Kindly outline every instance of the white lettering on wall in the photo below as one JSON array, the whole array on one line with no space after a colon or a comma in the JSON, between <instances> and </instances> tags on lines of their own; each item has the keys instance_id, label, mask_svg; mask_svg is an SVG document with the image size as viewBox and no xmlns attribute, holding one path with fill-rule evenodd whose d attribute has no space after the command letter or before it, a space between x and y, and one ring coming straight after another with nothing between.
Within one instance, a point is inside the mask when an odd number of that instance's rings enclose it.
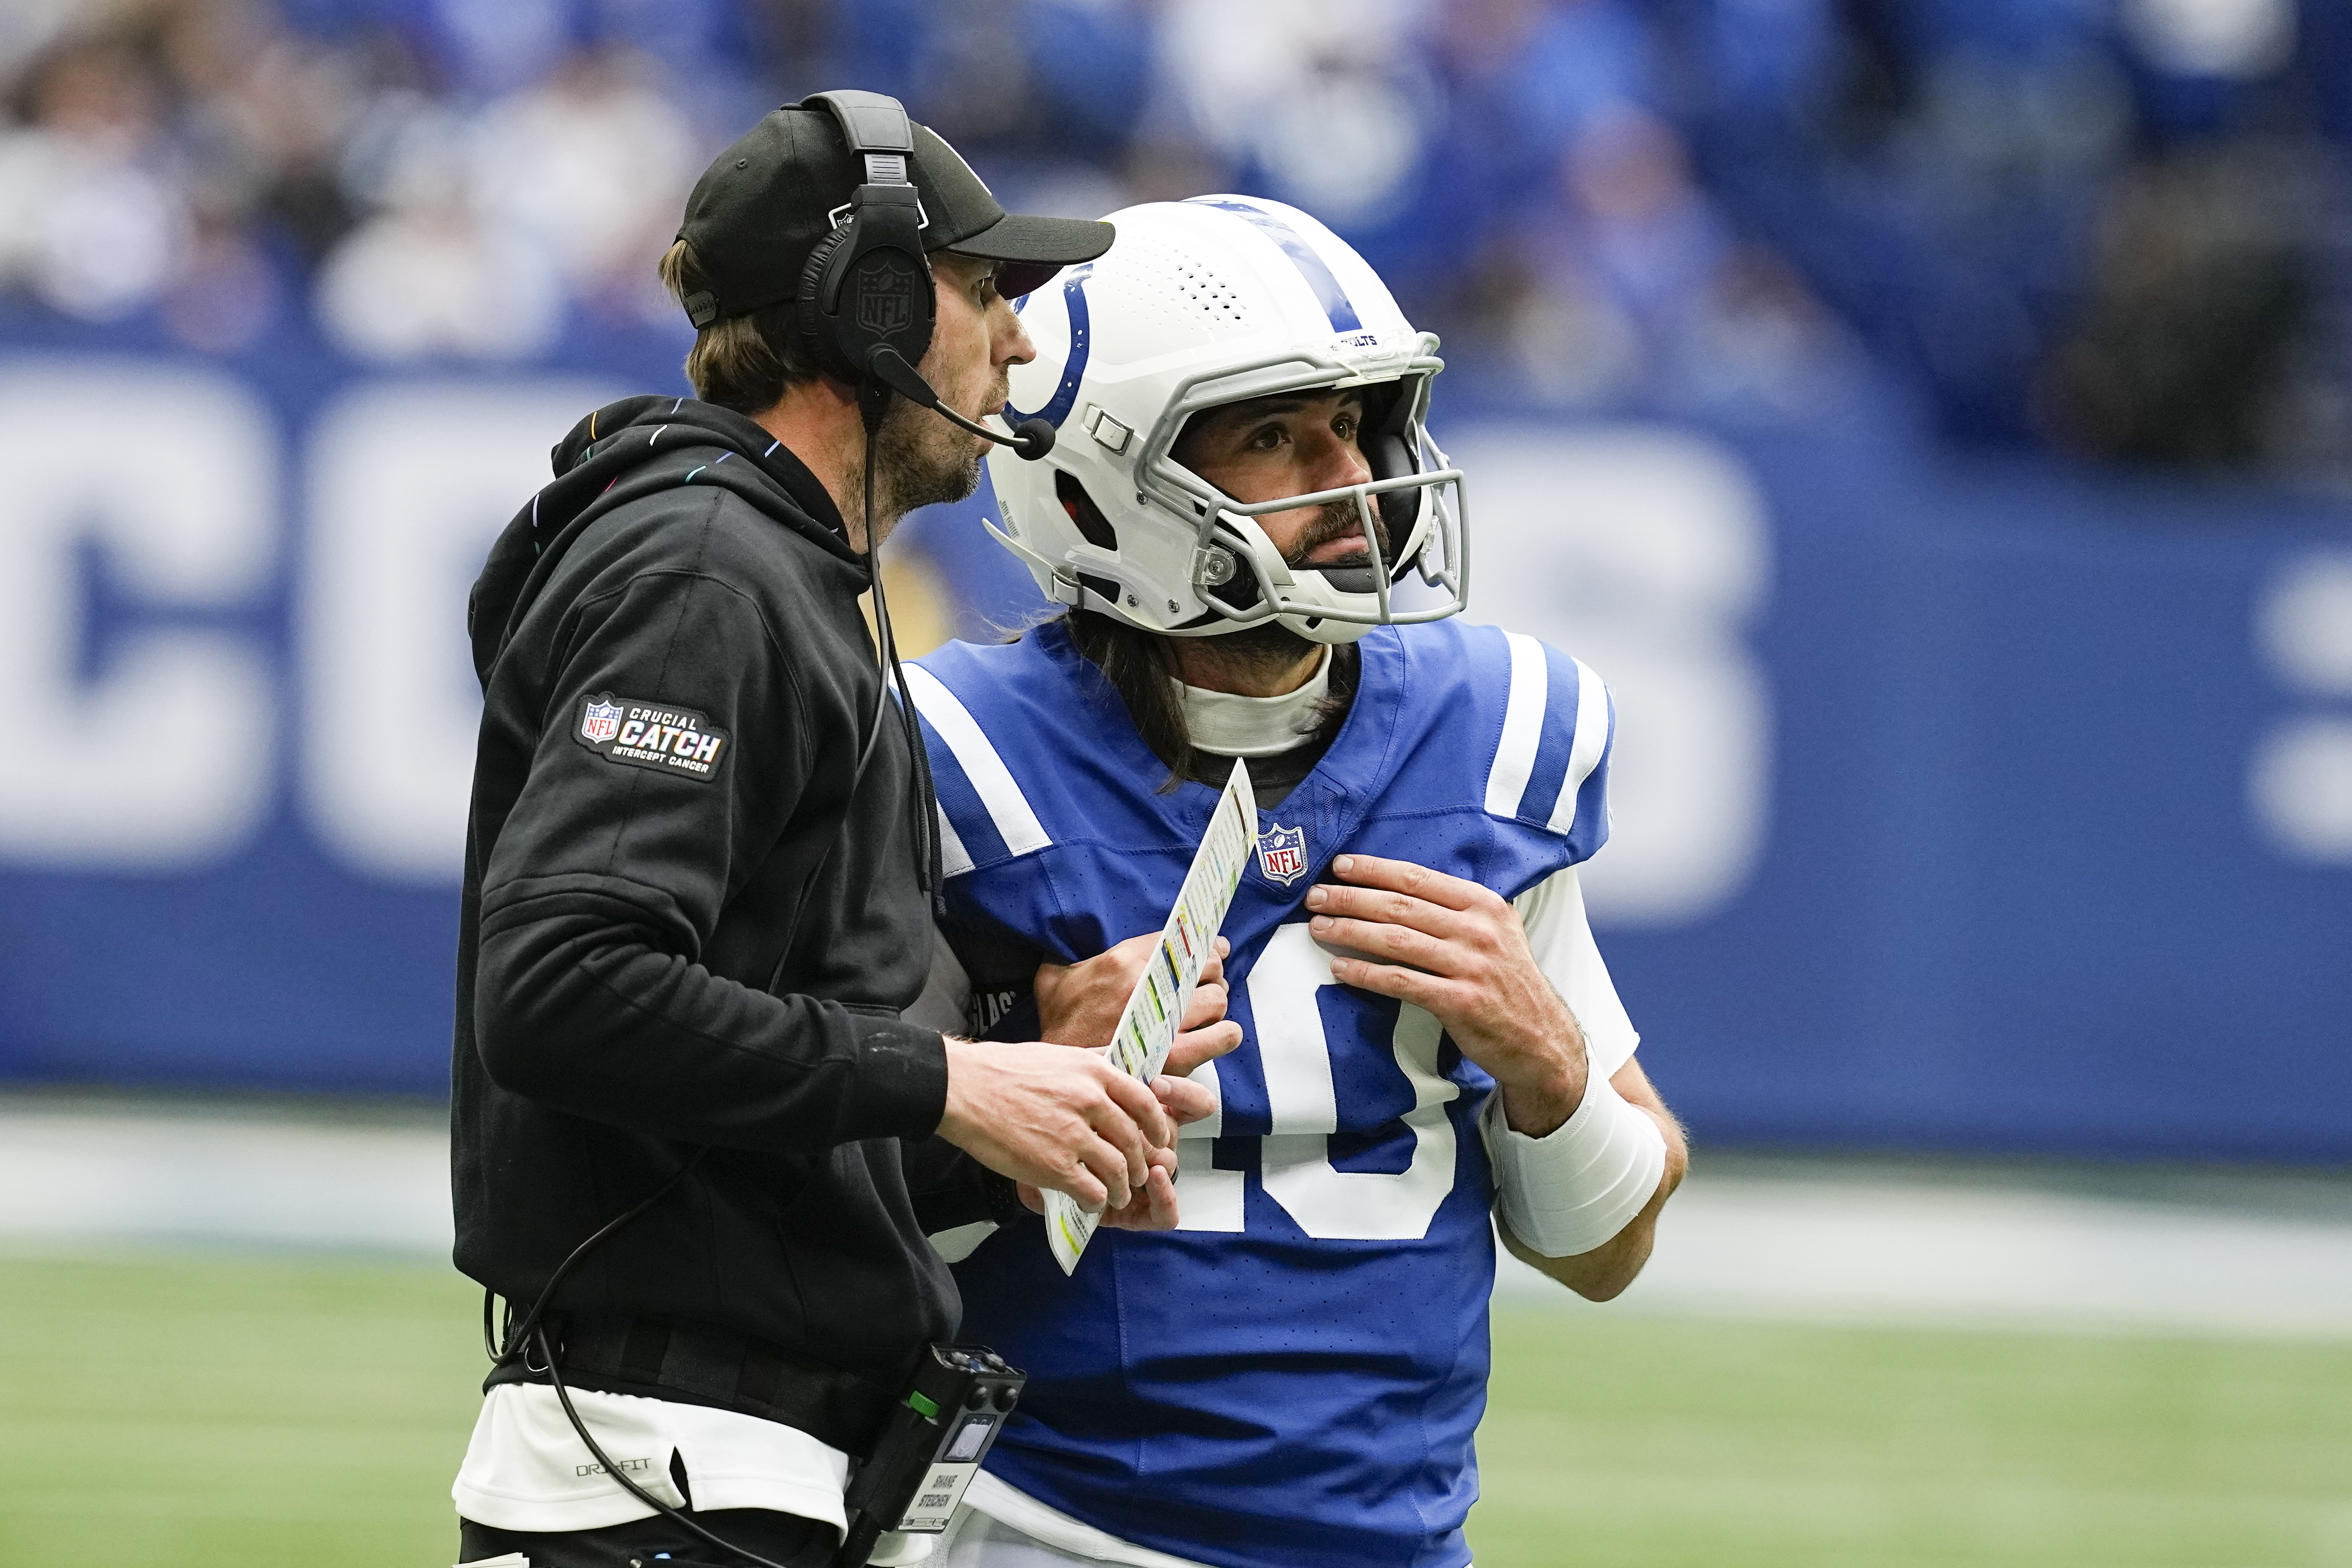
<instances>
[{"instance_id":1,"label":"white lettering on wall","mask_svg":"<svg viewBox=\"0 0 2352 1568\"><path fill-rule=\"evenodd\" d=\"M1612 838L1581 876L1595 924L1674 926L1703 919L1739 892L1748 879L1766 828L1772 743L1772 711L1763 671L1745 636L1769 593L1769 535L1762 497L1751 478L1725 447L1697 436L1655 428L1606 427L1566 431L1486 426L1448 444L1455 464L1471 476L1475 548L1470 618L1536 636L1591 665L1614 692L1619 720L1611 768Z\"/></svg>"},{"instance_id":2,"label":"white lettering on wall","mask_svg":"<svg viewBox=\"0 0 2352 1568\"><path fill-rule=\"evenodd\" d=\"M267 592L277 556L278 439L269 415L237 382L201 370L79 357L52 362L12 359L0 377L0 682L12 706L12 731L40 742L0 747L0 858L22 863L136 871L176 870L217 861L237 850L268 811L277 768L271 665L248 639L228 630L156 626L130 629L101 650L93 676L77 670L87 606L76 561L86 542L100 551L108 576L129 595L163 609L236 610Z\"/></svg>"},{"instance_id":3,"label":"white lettering on wall","mask_svg":"<svg viewBox=\"0 0 2352 1568\"><path fill-rule=\"evenodd\" d=\"M2352 865L2352 711L2322 710L2296 714L2274 722L2257 742L2247 774L2249 805L2257 832L2281 853L2292 858L2330 865ZM2282 684L2307 698L2322 701L2352 699L2352 551L2315 552L2294 562L2275 578L2254 614L2257 651Z\"/></svg>"},{"instance_id":4,"label":"white lettering on wall","mask_svg":"<svg viewBox=\"0 0 2352 1568\"><path fill-rule=\"evenodd\" d=\"M363 874L407 881L454 882L462 873L464 833L481 700L464 621L468 589L499 531L551 476L545 453L573 423L612 395L598 386L544 381L516 385L394 383L357 390L322 416L311 442L307 549L298 602L297 641L304 679L304 792L308 813L321 839Z\"/></svg>"}]
</instances>

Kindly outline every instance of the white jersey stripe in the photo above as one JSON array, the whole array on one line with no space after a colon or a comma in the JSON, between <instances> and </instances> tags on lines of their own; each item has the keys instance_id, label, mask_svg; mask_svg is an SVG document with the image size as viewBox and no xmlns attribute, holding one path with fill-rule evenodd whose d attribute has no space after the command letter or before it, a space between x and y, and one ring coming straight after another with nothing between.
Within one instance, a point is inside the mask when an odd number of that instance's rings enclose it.
<instances>
[{"instance_id":1,"label":"white jersey stripe","mask_svg":"<svg viewBox=\"0 0 2352 1568\"><path fill-rule=\"evenodd\" d=\"M1491 816L1516 817L1528 783L1540 742L1548 692L1547 663L1543 647L1535 638L1518 633L1506 633L1510 654L1509 690L1501 736L1486 785L1485 807Z\"/></svg>"},{"instance_id":2,"label":"white jersey stripe","mask_svg":"<svg viewBox=\"0 0 2352 1568\"><path fill-rule=\"evenodd\" d=\"M956 831L943 805L936 807L941 839L943 876L953 877L973 870L975 863Z\"/></svg>"},{"instance_id":3,"label":"white jersey stripe","mask_svg":"<svg viewBox=\"0 0 2352 1568\"><path fill-rule=\"evenodd\" d=\"M1052 841L994 747L961 701L937 677L919 665L906 665L904 678L920 712L945 742L973 787L1011 855L1018 857L1048 847Z\"/></svg>"},{"instance_id":4,"label":"white jersey stripe","mask_svg":"<svg viewBox=\"0 0 2352 1568\"><path fill-rule=\"evenodd\" d=\"M1580 660L1575 662L1578 683L1575 725L1568 770L1548 826L1555 832L1567 833L1573 825L1581 787L1599 763L1610 735L1610 701L1603 681Z\"/></svg>"}]
</instances>

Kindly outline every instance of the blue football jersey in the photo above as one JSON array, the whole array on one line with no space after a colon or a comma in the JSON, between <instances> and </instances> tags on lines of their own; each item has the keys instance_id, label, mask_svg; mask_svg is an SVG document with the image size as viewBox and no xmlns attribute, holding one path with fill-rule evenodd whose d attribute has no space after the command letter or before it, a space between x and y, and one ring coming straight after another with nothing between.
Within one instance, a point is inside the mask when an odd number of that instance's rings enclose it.
<instances>
[{"instance_id":1,"label":"blue football jersey","mask_svg":"<svg viewBox=\"0 0 2352 1568\"><path fill-rule=\"evenodd\" d=\"M1038 1222L1000 1229L959 1267L966 1339L988 1343L1029 1373L1028 1391L987 1465L1018 1490L1123 1540L1223 1567L1450 1568L1469 1559L1462 1528L1477 1487L1473 1446L1488 1367L1492 1175L1476 1125L1494 1081L1463 1057L1425 1011L1334 982L1328 952L1309 938L1303 898L1338 853L1356 851L1422 863L1515 897L1598 848L1605 837L1611 703L1591 670L1531 638L1450 621L1366 635L1356 696L1341 731L1312 773L1259 821L1260 847L1226 917L1232 1007L1244 1043L1198 1075L1219 1092L1218 1117L1187 1131L1177 1188L1183 1229L1166 1233L1099 1231L1071 1278L1055 1265ZM1055 622L1004 647L952 644L909 668L947 829L946 933L984 992L988 969L1078 960L1163 923L1218 795L1191 782L1161 794L1168 769L1146 748L1116 693ZM1034 1006L990 1007L998 1037L1034 1037Z\"/></svg>"}]
</instances>

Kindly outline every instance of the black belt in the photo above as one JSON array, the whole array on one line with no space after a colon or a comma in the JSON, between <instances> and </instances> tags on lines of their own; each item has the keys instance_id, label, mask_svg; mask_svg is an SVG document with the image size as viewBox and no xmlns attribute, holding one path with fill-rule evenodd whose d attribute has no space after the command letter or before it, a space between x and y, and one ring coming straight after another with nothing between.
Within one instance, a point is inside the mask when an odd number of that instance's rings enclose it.
<instances>
[{"instance_id":1,"label":"black belt","mask_svg":"<svg viewBox=\"0 0 2352 1568\"><path fill-rule=\"evenodd\" d=\"M895 1389L841 1369L802 1358L762 1342L726 1331L646 1318L551 1317L546 1327L568 1387L677 1399L736 1411L799 1428L830 1446L860 1458L868 1455L897 1399ZM495 1366L483 1386L549 1381L534 1343L527 1353Z\"/></svg>"}]
</instances>

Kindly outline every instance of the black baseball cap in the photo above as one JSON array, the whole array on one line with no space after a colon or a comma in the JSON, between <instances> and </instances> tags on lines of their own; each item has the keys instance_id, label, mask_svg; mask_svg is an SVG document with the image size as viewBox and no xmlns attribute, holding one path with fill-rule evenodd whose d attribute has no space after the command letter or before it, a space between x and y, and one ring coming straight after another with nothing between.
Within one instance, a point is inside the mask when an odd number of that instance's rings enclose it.
<instances>
[{"instance_id":1,"label":"black baseball cap","mask_svg":"<svg viewBox=\"0 0 2352 1568\"><path fill-rule=\"evenodd\" d=\"M695 251L709 299L690 299L688 310L699 325L715 319L740 315L793 297L809 254L835 226L830 215L848 203L865 176L833 114L822 106L787 105L772 112L712 162L690 193L679 235ZM921 233L926 252L945 249L1000 261L999 291L1009 298L1031 292L1065 266L1093 259L1109 248L1116 232L1108 223L1006 213L955 150L926 126L912 123L911 178L928 222Z\"/></svg>"}]
</instances>

